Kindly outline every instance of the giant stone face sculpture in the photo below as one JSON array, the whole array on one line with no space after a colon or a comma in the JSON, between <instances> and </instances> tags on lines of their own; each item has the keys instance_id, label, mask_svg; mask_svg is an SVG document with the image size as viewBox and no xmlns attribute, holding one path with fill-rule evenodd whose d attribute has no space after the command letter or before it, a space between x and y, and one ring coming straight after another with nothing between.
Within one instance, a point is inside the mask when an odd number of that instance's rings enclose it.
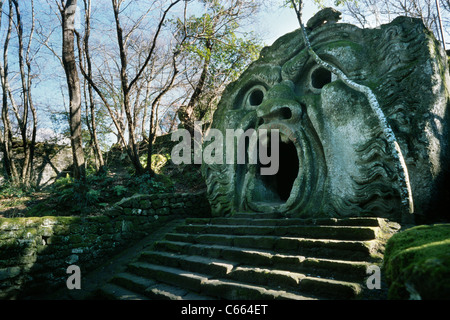
<instances>
[{"instance_id":1,"label":"giant stone face sculpture","mask_svg":"<svg viewBox=\"0 0 450 320\"><path fill-rule=\"evenodd\" d=\"M222 216L236 211L275 212L294 217L353 216L375 216L400 220L403 210L399 180L382 125L371 109L365 96L348 87L329 72L316 64L308 54L299 30L279 38L272 46L263 49L258 60L251 65L237 81L228 86L214 115L212 127L221 131L225 135L227 129L278 129L280 133L279 172L271 176L262 176L256 164L202 164L202 171L207 183L209 199L214 216ZM440 196L441 184L446 177L449 166L448 124L449 88L449 77L446 54L432 35L419 20L399 16L393 22L376 29L361 29L353 25L338 23L325 23L308 32L312 46L321 58L341 69L351 79L372 89L401 147L409 174L415 213L427 213Z\"/></svg>"}]
</instances>

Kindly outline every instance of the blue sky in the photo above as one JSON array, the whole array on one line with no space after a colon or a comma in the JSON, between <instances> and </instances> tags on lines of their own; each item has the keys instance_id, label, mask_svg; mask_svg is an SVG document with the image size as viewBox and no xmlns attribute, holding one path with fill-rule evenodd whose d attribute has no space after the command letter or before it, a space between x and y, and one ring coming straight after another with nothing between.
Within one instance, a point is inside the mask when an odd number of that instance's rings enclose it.
<instances>
[{"instance_id":1,"label":"blue sky","mask_svg":"<svg viewBox=\"0 0 450 320\"><path fill-rule=\"evenodd\" d=\"M34 101L40 115L39 119L38 128L49 130L55 129L52 124L47 118L48 114L42 114L47 105L57 109L63 109L68 102L68 94L65 87L65 81L62 67L53 55L46 49L42 47L38 61L38 65L40 77L34 81L32 92L34 96ZM264 5L265 9L255 18L255 23L248 27L247 31L254 31L259 34L266 45L270 45L281 36L294 30L298 29L299 25L293 9L285 8L281 7L282 0L264 0ZM57 39L60 34L58 23L55 15L49 12L46 2L39 0L35 0L36 10L39 14L39 18L43 25L44 33L46 33L53 28ZM305 5L304 12L304 23L318 10L312 0L308 0ZM10 63L14 64L15 57L17 53L16 45L12 43L10 49ZM21 10L25 21L27 20L30 9L26 6L22 6ZM60 50L60 45L59 40L55 42L55 49L59 54ZM106 0L103 0L106 6L110 3ZM5 27L5 19L2 24L3 30ZM55 69L61 71L55 73Z\"/></svg>"},{"instance_id":2,"label":"blue sky","mask_svg":"<svg viewBox=\"0 0 450 320\"><path fill-rule=\"evenodd\" d=\"M258 18L260 24L255 31L261 31L265 33L264 40L269 45L284 34L291 32L299 28L299 24L297 18L293 9L287 8L279 8L279 6L275 4L269 9L262 12ZM303 22L305 23L319 10L317 6L313 4L313 0L305 1L305 5L303 13Z\"/></svg>"}]
</instances>

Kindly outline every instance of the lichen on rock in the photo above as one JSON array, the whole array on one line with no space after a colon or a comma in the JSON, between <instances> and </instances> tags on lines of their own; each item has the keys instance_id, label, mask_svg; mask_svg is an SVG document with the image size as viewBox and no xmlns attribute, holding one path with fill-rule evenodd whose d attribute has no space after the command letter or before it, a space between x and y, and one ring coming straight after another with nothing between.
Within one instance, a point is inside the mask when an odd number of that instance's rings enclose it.
<instances>
[{"instance_id":1,"label":"lichen on rock","mask_svg":"<svg viewBox=\"0 0 450 320\"><path fill-rule=\"evenodd\" d=\"M259 164L202 164L202 170L208 189L208 195L214 215L220 216L239 211L278 212L288 216L310 217L325 216L375 216L402 221L402 184L396 170L397 162L389 151L389 138L383 130L384 126L371 108L365 96L343 84L332 74L316 63L307 52L300 31L298 30L279 38L273 45L262 50L259 59L249 66L239 79L226 88L213 119L212 127L221 131L225 137L227 129L280 130L280 171L273 176L261 176L258 172ZM449 156L449 76L446 53L436 45L437 41L419 19L400 17L389 24L383 25L378 29L361 29L353 25L341 23L318 24L308 35L316 53L324 60L343 71L350 80L370 88L376 96L380 106L397 139L408 169L415 214L429 214L436 211L435 204L445 198L443 184L448 180Z\"/></svg>"}]
</instances>

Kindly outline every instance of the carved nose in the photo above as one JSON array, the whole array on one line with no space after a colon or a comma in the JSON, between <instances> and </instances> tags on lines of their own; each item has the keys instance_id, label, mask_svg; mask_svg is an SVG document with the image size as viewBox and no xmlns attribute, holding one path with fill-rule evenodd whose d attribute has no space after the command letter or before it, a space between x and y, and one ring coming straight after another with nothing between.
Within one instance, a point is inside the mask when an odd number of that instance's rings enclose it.
<instances>
[{"instance_id":1,"label":"carved nose","mask_svg":"<svg viewBox=\"0 0 450 320\"><path fill-rule=\"evenodd\" d=\"M301 119L303 113L302 108L294 91L294 84L290 81L284 81L271 88L267 93L266 98L257 110L257 115L259 119L259 123L268 123L278 121L285 121L289 122L293 121L297 121Z\"/></svg>"},{"instance_id":2,"label":"carved nose","mask_svg":"<svg viewBox=\"0 0 450 320\"><path fill-rule=\"evenodd\" d=\"M290 120L293 116L293 112L290 106L279 106L278 104L274 106L272 105L265 110L259 109L257 113L259 118L262 118L266 123L270 121L271 120Z\"/></svg>"}]
</instances>

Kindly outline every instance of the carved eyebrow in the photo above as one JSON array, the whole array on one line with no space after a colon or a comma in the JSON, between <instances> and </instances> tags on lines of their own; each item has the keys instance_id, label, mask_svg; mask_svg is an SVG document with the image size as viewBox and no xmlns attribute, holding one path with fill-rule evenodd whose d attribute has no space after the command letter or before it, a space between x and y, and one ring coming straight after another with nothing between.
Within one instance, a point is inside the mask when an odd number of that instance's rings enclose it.
<instances>
[{"instance_id":1,"label":"carved eyebrow","mask_svg":"<svg viewBox=\"0 0 450 320\"><path fill-rule=\"evenodd\" d=\"M260 65L253 67L255 68L250 68L249 72L249 76L244 78L245 83L263 83L269 86L272 86L282 81L281 71L281 67L276 65L264 64Z\"/></svg>"},{"instance_id":2,"label":"carved eyebrow","mask_svg":"<svg viewBox=\"0 0 450 320\"><path fill-rule=\"evenodd\" d=\"M232 83L230 88L233 88L228 92L227 92L222 95L223 100L225 95L229 101L233 101L231 105L232 109L236 109L240 107L246 94L248 90L257 85L261 85L268 89L281 81L281 67L277 65L269 64L254 64L249 67L244 73L236 82Z\"/></svg>"},{"instance_id":3,"label":"carved eyebrow","mask_svg":"<svg viewBox=\"0 0 450 320\"><path fill-rule=\"evenodd\" d=\"M295 81L297 77L301 74L306 63L310 57L308 52L306 51L308 50L303 50L300 52L285 63L282 67L281 76L283 80L288 80Z\"/></svg>"}]
</instances>

